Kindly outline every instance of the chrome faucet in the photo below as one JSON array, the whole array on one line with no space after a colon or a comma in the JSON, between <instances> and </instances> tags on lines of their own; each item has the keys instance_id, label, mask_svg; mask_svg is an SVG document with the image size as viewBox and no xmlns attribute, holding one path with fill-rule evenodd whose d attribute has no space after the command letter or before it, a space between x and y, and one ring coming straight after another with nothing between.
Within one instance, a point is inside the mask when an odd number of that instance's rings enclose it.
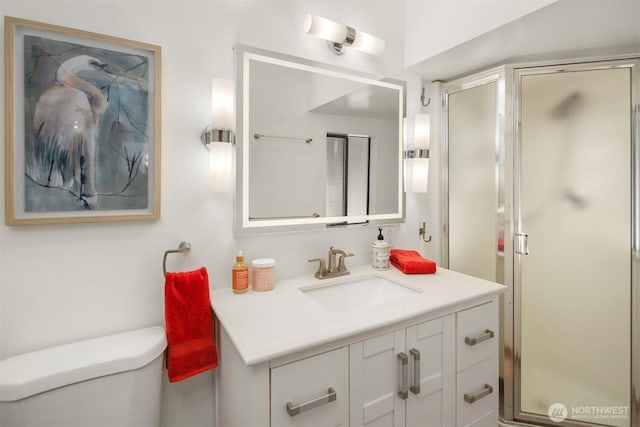
<instances>
[{"instance_id":1,"label":"chrome faucet","mask_svg":"<svg viewBox=\"0 0 640 427\"><path fill-rule=\"evenodd\" d=\"M335 249L332 245L329 249L328 260L328 269L326 266L325 260L320 258L313 259L309 259L308 262L319 262L319 268L313 276L319 279L337 277L350 274L345 265L344 259L347 257L353 256L354 254L341 249Z\"/></svg>"}]
</instances>

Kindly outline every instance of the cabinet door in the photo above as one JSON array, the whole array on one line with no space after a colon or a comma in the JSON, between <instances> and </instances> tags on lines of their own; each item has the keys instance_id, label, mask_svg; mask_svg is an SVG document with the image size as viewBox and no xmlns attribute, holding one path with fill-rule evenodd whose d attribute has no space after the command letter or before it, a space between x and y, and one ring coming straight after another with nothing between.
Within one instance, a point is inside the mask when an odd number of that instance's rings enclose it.
<instances>
[{"instance_id":1,"label":"cabinet door","mask_svg":"<svg viewBox=\"0 0 640 427\"><path fill-rule=\"evenodd\" d=\"M398 396L401 385L402 361L397 355L405 352L405 329L379 336L365 341L350 345L350 426L387 427L405 427L405 400Z\"/></svg>"},{"instance_id":2,"label":"cabinet door","mask_svg":"<svg viewBox=\"0 0 640 427\"><path fill-rule=\"evenodd\" d=\"M453 315L423 323L407 328L407 354L409 358L409 380L410 388L409 397L406 403L407 407L406 423L407 427L426 427L439 426L448 427L453 425L454 403L454 376L455 372L454 341L455 319Z\"/></svg>"},{"instance_id":3,"label":"cabinet door","mask_svg":"<svg viewBox=\"0 0 640 427\"><path fill-rule=\"evenodd\" d=\"M296 427L306 426L310 427L325 426L329 427L348 426L348 348L344 347L332 351L297 361L271 369L271 425L281 427L297 426Z\"/></svg>"}]
</instances>

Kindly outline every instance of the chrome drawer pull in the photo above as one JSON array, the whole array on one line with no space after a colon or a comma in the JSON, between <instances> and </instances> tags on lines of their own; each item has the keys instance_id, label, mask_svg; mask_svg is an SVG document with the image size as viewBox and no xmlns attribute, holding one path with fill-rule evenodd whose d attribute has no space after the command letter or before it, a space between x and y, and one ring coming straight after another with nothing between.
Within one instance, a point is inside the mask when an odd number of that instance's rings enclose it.
<instances>
[{"instance_id":1,"label":"chrome drawer pull","mask_svg":"<svg viewBox=\"0 0 640 427\"><path fill-rule=\"evenodd\" d=\"M466 402L471 404L480 399L491 394L493 391L493 387L488 384L484 384L484 389L480 392L476 394L464 394L464 399Z\"/></svg>"},{"instance_id":2,"label":"chrome drawer pull","mask_svg":"<svg viewBox=\"0 0 640 427\"><path fill-rule=\"evenodd\" d=\"M292 417L297 415L301 413L315 408L331 402L335 401L337 397L336 392L332 387L329 387L328 394L322 396L296 406L293 406L291 402L287 402L286 407L288 414Z\"/></svg>"},{"instance_id":3,"label":"chrome drawer pull","mask_svg":"<svg viewBox=\"0 0 640 427\"><path fill-rule=\"evenodd\" d=\"M465 344L472 346L482 342L490 339L494 337L494 332L490 330L486 329L484 333L479 336L471 338L472 337L465 337Z\"/></svg>"},{"instance_id":4,"label":"chrome drawer pull","mask_svg":"<svg viewBox=\"0 0 640 427\"><path fill-rule=\"evenodd\" d=\"M411 356L413 356L414 368L413 372L414 372L413 384L410 388L410 390L413 394L418 395L420 394L420 351L414 348L410 349Z\"/></svg>"},{"instance_id":5,"label":"chrome drawer pull","mask_svg":"<svg viewBox=\"0 0 640 427\"><path fill-rule=\"evenodd\" d=\"M402 400L406 400L408 397L408 385L407 387L408 379L408 358L406 354L400 351L397 356L401 363L402 374L401 375L401 389L397 394Z\"/></svg>"}]
</instances>

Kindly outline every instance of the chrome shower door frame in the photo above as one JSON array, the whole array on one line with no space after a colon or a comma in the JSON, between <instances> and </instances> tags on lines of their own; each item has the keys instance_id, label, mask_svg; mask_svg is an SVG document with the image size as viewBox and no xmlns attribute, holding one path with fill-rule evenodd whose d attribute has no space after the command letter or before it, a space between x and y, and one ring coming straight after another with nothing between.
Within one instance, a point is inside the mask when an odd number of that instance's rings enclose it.
<instances>
[{"instance_id":1,"label":"chrome shower door frame","mask_svg":"<svg viewBox=\"0 0 640 427\"><path fill-rule=\"evenodd\" d=\"M630 248L631 267L630 276L631 299L630 303L631 313L631 373L630 406L631 426L640 425L640 279L639 275L640 269L640 132L639 128L640 114L640 60L635 59L607 60L575 63L563 65L528 65L521 67L514 66L509 73L512 77L513 101L509 103L513 110L513 183L513 236L527 231L522 228L521 201L522 180L521 176L522 166L521 162L522 138L520 124L521 115L519 97L521 93L521 77L529 75L560 73L570 71L584 71L629 68L631 77L631 148L631 210L630 215L631 225ZM514 255L512 251L513 268L512 293L513 309L509 315L505 316L504 333L508 335L512 331L512 347L507 345L508 339L505 335L505 355L512 349L513 376L508 386L508 378L504 378L504 410L501 414L503 419L540 425L559 426L591 426L595 424L566 420L560 423L553 422L546 416L521 412L521 356L520 352L521 334L521 316L514 313L521 313L522 277L522 256ZM512 403L512 411L508 410L507 401Z\"/></svg>"},{"instance_id":2,"label":"chrome shower door frame","mask_svg":"<svg viewBox=\"0 0 640 427\"><path fill-rule=\"evenodd\" d=\"M631 213L631 227L630 246L631 268L630 276L631 284L631 368L630 413L632 426L640 426L640 60L636 54L622 57L587 59L564 65L559 61L547 61L535 63L505 65L443 83L441 87L442 118L440 125L442 132L440 156L442 188L440 200L442 217L442 244L441 249L443 265L449 268L449 97L457 92L493 82L497 82L496 141L498 149L496 160L498 204L495 211L499 214L496 232L496 250L498 254L496 266L496 275L507 288L501 300L500 405L500 416L503 421L515 425L531 425L526 423L554 426L584 426L585 424L572 421L553 423L548 417L523 414L520 410L520 356L519 352L520 332L520 319L514 315L520 312L520 257L514 255L514 237L521 229L522 220L519 215L520 191L520 137L518 120L520 115L516 93L519 89L519 76L525 73L599 69L622 67L631 69ZM497 243L501 237L504 243L504 252L500 253Z\"/></svg>"},{"instance_id":3,"label":"chrome shower door frame","mask_svg":"<svg viewBox=\"0 0 640 427\"><path fill-rule=\"evenodd\" d=\"M495 135L496 161L495 167L496 179L495 187L497 204L495 208L496 216L495 244L496 256L496 280L508 288L500 298L500 321L501 329L499 334L500 344L500 416L506 412L513 414L512 361L513 336L512 321L504 321L513 318L513 261L513 255L512 187L507 185L513 175L513 162L506 159L512 159L513 128L510 124L513 120L513 107L506 101L512 99L512 86L506 83L511 81L512 70L507 67L501 66L441 84L442 114L441 127L442 133L440 154L442 192L440 197L443 229L441 250L443 266L449 267L449 135L449 108L450 96L460 92L492 83L496 84L496 131ZM502 241L502 247L498 244Z\"/></svg>"},{"instance_id":4,"label":"chrome shower door frame","mask_svg":"<svg viewBox=\"0 0 640 427\"><path fill-rule=\"evenodd\" d=\"M505 205L504 200L505 143L505 67L499 67L449 82L443 83L441 88L443 112L442 124L441 155L440 161L441 167L441 177L443 188L441 195L442 216L443 220L442 261L445 266L449 267L449 124L448 113L450 96L459 92L475 88L487 84L496 83L496 98L497 104L495 145L496 143L496 174L499 178L496 183L496 189L498 204L496 211ZM501 278L505 271L501 269L496 268L496 276ZM504 227L500 230L496 230L497 238L504 235ZM498 250L497 241L495 250Z\"/></svg>"}]
</instances>

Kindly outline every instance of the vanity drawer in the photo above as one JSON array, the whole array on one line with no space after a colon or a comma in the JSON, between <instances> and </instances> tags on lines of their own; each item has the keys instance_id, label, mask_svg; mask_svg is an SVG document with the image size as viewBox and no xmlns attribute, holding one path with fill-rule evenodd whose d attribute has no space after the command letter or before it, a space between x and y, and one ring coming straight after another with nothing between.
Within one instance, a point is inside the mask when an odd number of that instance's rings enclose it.
<instances>
[{"instance_id":1,"label":"vanity drawer","mask_svg":"<svg viewBox=\"0 0 640 427\"><path fill-rule=\"evenodd\" d=\"M297 361L271 369L271 425L280 427L295 426L306 426L313 427L321 425L334 426L348 426L348 347L343 347L335 350Z\"/></svg>"},{"instance_id":2,"label":"vanity drawer","mask_svg":"<svg viewBox=\"0 0 640 427\"><path fill-rule=\"evenodd\" d=\"M498 362L496 358L491 358L457 374L456 400L457 414L456 426L461 427L471 426L478 427L494 427L498 425L498 413L497 415L499 389L498 388Z\"/></svg>"},{"instance_id":3,"label":"vanity drawer","mask_svg":"<svg viewBox=\"0 0 640 427\"><path fill-rule=\"evenodd\" d=\"M457 371L461 371L490 358L497 358L498 354L498 309L496 300L488 303L457 313L457 328L456 339L457 361Z\"/></svg>"}]
</instances>

